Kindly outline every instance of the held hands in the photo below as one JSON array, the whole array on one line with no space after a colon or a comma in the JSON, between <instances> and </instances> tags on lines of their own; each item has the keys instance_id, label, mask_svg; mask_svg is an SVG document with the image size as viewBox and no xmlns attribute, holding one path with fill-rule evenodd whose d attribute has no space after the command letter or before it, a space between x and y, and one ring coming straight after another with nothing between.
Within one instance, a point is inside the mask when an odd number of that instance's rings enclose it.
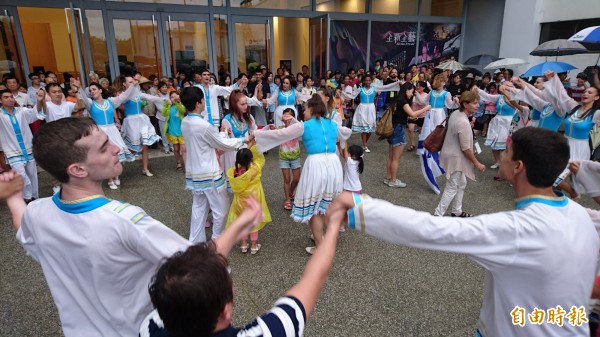
<instances>
[{"instance_id":1,"label":"held hands","mask_svg":"<svg viewBox=\"0 0 600 337\"><path fill-rule=\"evenodd\" d=\"M4 172L5 173L0 174L0 199L6 199L14 197L22 199L23 181L22 177L14 171Z\"/></svg>"},{"instance_id":2,"label":"held hands","mask_svg":"<svg viewBox=\"0 0 600 337\"><path fill-rule=\"evenodd\" d=\"M574 176L575 175L576 175L579 170L581 166L581 162L579 161L573 161L569 162L568 168Z\"/></svg>"}]
</instances>

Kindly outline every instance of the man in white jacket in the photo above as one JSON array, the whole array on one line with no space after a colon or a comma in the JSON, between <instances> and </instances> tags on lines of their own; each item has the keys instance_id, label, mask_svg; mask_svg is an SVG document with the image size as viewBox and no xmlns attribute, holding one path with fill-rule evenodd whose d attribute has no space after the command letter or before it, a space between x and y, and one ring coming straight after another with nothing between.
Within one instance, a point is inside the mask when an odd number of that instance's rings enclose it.
<instances>
[{"instance_id":1,"label":"man in white jacket","mask_svg":"<svg viewBox=\"0 0 600 337\"><path fill-rule=\"evenodd\" d=\"M561 195L556 195L552 188L553 182L569 161L569 146L567 140L557 132L536 128L523 128L513 134L512 141L502 155L499 175L512 184L517 197L516 210L468 218L438 217L356 194L345 192L334 200L328 211L330 217L336 217L347 211L349 227L382 239L407 246L467 254L473 260L486 269L483 303L476 335L485 337L512 336L589 336L589 328L585 314L597 269L600 241L598 234L585 208Z\"/></svg>"}]
</instances>

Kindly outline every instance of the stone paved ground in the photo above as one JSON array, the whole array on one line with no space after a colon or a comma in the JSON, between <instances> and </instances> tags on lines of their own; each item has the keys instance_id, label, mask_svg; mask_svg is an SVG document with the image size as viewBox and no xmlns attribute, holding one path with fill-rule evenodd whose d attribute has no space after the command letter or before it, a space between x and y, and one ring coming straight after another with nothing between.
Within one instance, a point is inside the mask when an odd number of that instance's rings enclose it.
<instances>
[{"instance_id":1,"label":"stone paved ground","mask_svg":"<svg viewBox=\"0 0 600 337\"><path fill-rule=\"evenodd\" d=\"M307 326L305 336L472 336L482 298L483 270L464 255L422 250L397 246L355 232L346 232L340 236L335 264L315 310ZM256 256L233 251L230 257L235 287L235 323L242 324L261 313L298 280L308 259L303 247L311 244L308 227L293 223L282 206L282 181L275 150L268 154L263 180L273 222L260 232L261 250ZM0 336L62 336L56 310L39 265L26 255L16 241L6 208L4 204L0 208ZM191 193L183 188L183 172L176 171L173 156L165 157L154 150L150 168L156 175L150 178L140 175L141 163L126 164L122 180L122 189L117 191L106 190L108 196L141 206L152 216L187 238L191 207ZM405 154L400 165L400 178L409 184L406 189L392 189L382 184L388 143L374 139L369 144L373 152L365 155L366 169L361 178L365 193L398 204L431 213L440 199L427 188L422 176L417 158L412 151ZM496 170L489 170L479 175L477 183L469 181L464 198L464 211L476 214L513 209L513 192L508 184L491 180ZM40 190L43 196L50 195L50 179L46 172L40 172ZM491 164L491 154L487 148L482 156L484 164ZM588 197L584 197L583 204L597 208ZM354 134L351 143L359 143L359 136ZM443 187L444 177L439 180Z\"/></svg>"}]
</instances>

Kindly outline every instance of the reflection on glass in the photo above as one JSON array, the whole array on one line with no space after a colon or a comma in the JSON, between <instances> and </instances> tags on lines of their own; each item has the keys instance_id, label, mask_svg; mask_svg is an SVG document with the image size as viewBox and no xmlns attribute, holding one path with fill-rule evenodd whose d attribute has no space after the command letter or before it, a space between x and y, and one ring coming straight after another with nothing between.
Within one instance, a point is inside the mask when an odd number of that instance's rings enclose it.
<instances>
[{"instance_id":1,"label":"reflection on glass","mask_svg":"<svg viewBox=\"0 0 600 337\"><path fill-rule=\"evenodd\" d=\"M338 12L361 13L365 13L366 7L366 0L316 0L316 10L323 12Z\"/></svg>"},{"instance_id":2,"label":"reflection on glass","mask_svg":"<svg viewBox=\"0 0 600 337\"><path fill-rule=\"evenodd\" d=\"M143 20L113 19L117 51L120 73L133 73L139 71L143 76L148 77L153 74L161 76L159 65L161 64L160 56L157 51L156 27L151 20Z\"/></svg>"},{"instance_id":3,"label":"reflection on glass","mask_svg":"<svg viewBox=\"0 0 600 337\"><path fill-rule=\"evenodd\" d=\"M267 24L236 23L235 28L237 52L237 60L238 72L251 73L261 65L265 65L269 69L268 59L267 38L266 29L267 31Z\"/></svg>"},{"instance_id":4,"label":"reflection on glass","mask_svg":"<svg viewBox=\"0 0 600 337\"><path fill-rule=\"evenodd\" d=\"M212 6L225 6L225 1L223 0L212 0Z\"/></svg>"},{"instance_id":5,"label":"reflection on glass","mask_svg":"<svg viewBox=\"0 0 600 337\"><path fill-rule=\"evenodd\" d=\"M177 4L196 5L200 5L207 6L208 4L208 0L108 0L106 1L125 2L130 2L147 3L168 4ZM215 0L213 0L214 3Z\"/></svg>"},{"instance_id":6,"label":"reflection on glass","mask_svg":"<svg viewBox=\"0 0 600 337\"><path fill-rule=\"evenodd\" d=\"M382 1L372 1L372 5L371 13L384 14L407 15L418 15L418 0L384 0Z\"/></svg>"},{"instance_id":7,"label":"reflection on glass","mask_svg":"<svg viewBox=\"0 0 600 337\"><path fill-rule=\"evenodd\" d=\"M229 59L228 41L227 20L227 16L218 14L214 16L214 22L216 58L217 65L220 74L222 72L221 68L223 68L227 73L231 73L231 63Z\"/></svg>"},{"instance_id":8,"label":"reflection on glass","mask_svg":"<svg viewBox=\"0 0 600 337\"><path fill-rule=\"evenodd\" d=\"M230 0L230 7L256 8L284 9L295 10L310 10L311 0Z\"/></svg>"},{"instance_id":9,"label":"reflection on glass","mask_svg":"<svg viewBox=\"0 0 600 337\"><path fill-rule=\"evenodd\" d=\"M109 62L109 58L106 41L103 19L101 10L85 10L86 17L88 26L90 46L92 55L92 64L91 68L100 78L105 77L112 81L110 71Z\"/></svg>"},{"instance_id":10,"label":"reflection on glass","mask_svg":"<svg viewBox=\"0 0 600 337\"><path fill-rule=\"evenodd\" d=\"M326 70L326 53L327 43L328 39L326 35L327 33L327 22L323 20L318 20L318 22L311 24L310 28L311 58L311 66L310 68L312 77L319 78L325 76Z\"/></svg>"},{"instance_id":11,"label":"reflection on glass","mask_svg":"<svg viewBox=\"0 0 600 337\"><path fill-rule=\"evenodd\" d=\"M167 21L167 27L169 38L169 44L171 59L171 70L173 77L178 72L183 72L190 73L194 71L199 71L208 67L208 53L207 30L206 22L171 21Z\"/></svg>"},{"instance_id":12,"label":"reflection on glass","mask_svg":"<svg viewBox=\"0 0 600 337\"><path fill-rule=\"evenodd\" d=\"M14 27L14 22L12 16L0 16L0 76L10 73L15 75L20 83L25 83L25 79L19 53Z\"/></svg>"},{"instance_id":13,"label":"reflection on glass","mask_svg":"<svg viewBox=\"0 0 600 337\"><path fill-rule=\"evenodd\" d=\"M463 15L464 0L423 0L421 7L421 15L457 17L459 17Z\"/></svg>"},{"instance_id":14,"label":"reflection on glass","mask_svg":"<svg viewBox=\"0 0 600 337\"><path fill-rule=\"evenodd\" d=\"M73 23L71 13L63 8L42 8L18 7L18 11L28 62L32 71L51 71L55 72L60 82L64 80L62 74L67 72L77 77L81 77L79 62L76 52L76 39L80 38L79 31L79 22Z\"/></svg>"}]
</instances>

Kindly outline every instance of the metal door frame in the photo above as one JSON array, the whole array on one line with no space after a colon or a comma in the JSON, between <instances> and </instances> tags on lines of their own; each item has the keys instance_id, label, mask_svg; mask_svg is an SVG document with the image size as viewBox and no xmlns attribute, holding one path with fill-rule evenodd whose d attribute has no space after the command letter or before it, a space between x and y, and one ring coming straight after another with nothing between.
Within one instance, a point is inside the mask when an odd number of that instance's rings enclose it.
<instances>
[{"instance_id":1,"label":"metal door frame","mask_svg":"<svg viewBox=\"0 0 600 337\"><path fill-rule=\"evenodd\" d=\"M331 20L329 14L327 14L314 17L309 19L309 39L312 39L312 30L311 29L313 25L320 25L321 39L325 38L325 70L329 69L329 62L330 54L329 41L331 29ZM314 54L313 51L313 41L311 40L309 43L309 54L311 58ZM321 74L322 64L317 71L313 70L320 78L326 74ZM320 51L319 55L323 55L322 51ZM309 67L309 73L311 72ZM312 59L310 61L312 64ZM320 61L323 62L323 60Z\"/></svg>"}]
</instances>

